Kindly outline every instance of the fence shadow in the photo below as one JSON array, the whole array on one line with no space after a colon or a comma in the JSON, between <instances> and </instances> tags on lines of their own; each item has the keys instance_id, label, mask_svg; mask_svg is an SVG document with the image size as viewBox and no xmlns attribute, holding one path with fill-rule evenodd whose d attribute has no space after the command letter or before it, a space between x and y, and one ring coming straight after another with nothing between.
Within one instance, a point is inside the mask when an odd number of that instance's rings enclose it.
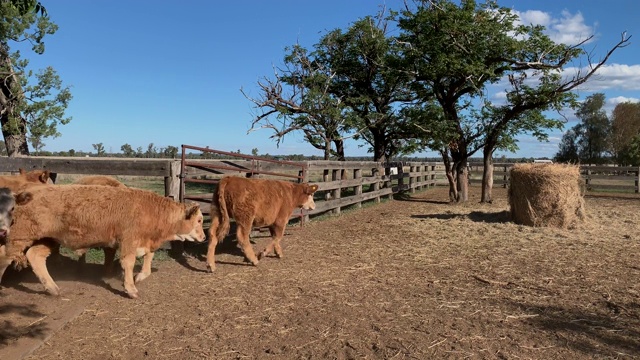
<instances>
[{"instance_id":1,"label":"fence shadow","mask_svg":"<svg viewBox=\"0 0 640 360\"><path fill-rule=\"evenodd\" d=\"M570 347L585 354L587 358L597 357L608 358L612 356L635 358L640 357L640 321L638 321L638 311L640 305L636 303L619 305L607 302L606 307L614 313L610 315L601 312L585 311L557 306L543 306L514 302L510 302L509 305L523 312L538 314L540 315L529 319L527 323L544 331L566 333L571 336L558 336L559 346ZM624 316L620 316L621 311L629 312Z\"/></svg>"}]
</instances>

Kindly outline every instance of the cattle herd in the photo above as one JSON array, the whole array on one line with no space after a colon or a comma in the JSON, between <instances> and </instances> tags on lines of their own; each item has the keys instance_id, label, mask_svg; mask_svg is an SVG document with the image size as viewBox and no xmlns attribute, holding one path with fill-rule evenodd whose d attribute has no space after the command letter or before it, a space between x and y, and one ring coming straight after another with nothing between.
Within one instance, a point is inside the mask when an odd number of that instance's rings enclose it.
<instances>
[{"instance_id":1,"label":"cattle herd","mask_svg":"<svg viewBox=\"0 0 640 360\"><path fill-rule=\"evenodd\" d=\"M204 242L207 237L203 228L203 215L197 203L183 204L149 191L127 187L114 178L106 176L86 176L69 185L55 185L50 183L48 170L25 171L21 168L18 175L0 176L0 280L12 262L17 270L29 266L50 295L60 295L60 290L47 270L46 259L62 246L76 252L82 261L87 250L91 248L103 248L105 252L105 269L107 274L112 273L117 249L124 276L124 289L129 297L137 298L139 294L135 284L147 278L151 273L151 263L155 252L164 242L174 240ZM263 256L273 251L282 258L281 240L290 217L295 208L314 209L313 195L319 186L278 180L256 179L229 176L222 179L213 195L206 266L209 271L215 270L215 248L230 230L230 217L236 221L238 245L248 261L256 265ZM248 237L253 226L268 227L273 241L256 256ZM144 256L141 271L134 277L134 266L136 257Z\"/></svg>"}]
</instances>

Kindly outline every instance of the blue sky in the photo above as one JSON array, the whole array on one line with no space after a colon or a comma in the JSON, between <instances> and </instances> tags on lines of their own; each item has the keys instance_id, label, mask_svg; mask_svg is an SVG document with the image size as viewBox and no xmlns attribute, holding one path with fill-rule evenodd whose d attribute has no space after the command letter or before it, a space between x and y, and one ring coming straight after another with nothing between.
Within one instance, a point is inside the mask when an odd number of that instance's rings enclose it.
<instances>
[{"instance_id":1,"label":"blue sky","mask_svg":"<svg viewBox=\"0 0 640 360\"><path fill-rule=\"evenodd\" d=\"M235 0L231 1L105 0L41 0L59 29L57 33L45 39L46 51L40 56L24 53L36 70L51 65L57 70L64 83L71 86L73 97L67 112L73 119L70 124L58 127L63 136L55 139L45 139L45 150L53 151L70 150L93 151L92 144L102 143L108 152L119 152L124 143L145 149L152 142L157 148L186 144L247 153L257 147L260 153L322 155L319 151L304 143L299 136L288 137L277 147L268 129L247 133L256 111L240 91L241 87L251 95L258 96L257 81L265 76L273 77L273 66L281 66L285 47L298 42L309 49L329 30L346 27L358 18L373 14L384 4L388 8L399 9L403 0ZM630 46L615 52L599 76L580 89L582 99L595 91L606 93L608 112L620 101L640 101L640 4L637 0L595 1L503 0L498 3L517 11L523 20L544 24L552 37L560 41L573 41L594 34L595 38L587 46L598 58L619 40L623 30L633 35ZM563 132L551 132L549 143L540 143L526 137L520 139L520 152L506 156L552 157ZM367 145L348 142L346 156L367 156ZM569 127L576 123L572 113L567 113ZM494 90L498 98L501 89Z\"/></svg>"}]
</instances>

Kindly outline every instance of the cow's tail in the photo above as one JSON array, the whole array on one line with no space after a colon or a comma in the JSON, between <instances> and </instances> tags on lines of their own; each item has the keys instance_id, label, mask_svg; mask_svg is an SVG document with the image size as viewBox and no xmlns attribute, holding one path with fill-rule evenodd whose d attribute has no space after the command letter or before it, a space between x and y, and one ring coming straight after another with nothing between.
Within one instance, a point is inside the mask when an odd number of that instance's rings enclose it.
<instances>
[{"instance_id":1,"label":"cow's tail","mask_svg":"<svg viewBox=\"0 0 640 360\"><path fill-rule=\"evenodd\" d=\"M220 180L213 201L211 214L212 218L212 225L210 228L210 238L213 238L214 233L218 242L222 241L228 233L230 229L230 221L225 199L225 190L226 182Z\"/></svg>"}]
</instances>

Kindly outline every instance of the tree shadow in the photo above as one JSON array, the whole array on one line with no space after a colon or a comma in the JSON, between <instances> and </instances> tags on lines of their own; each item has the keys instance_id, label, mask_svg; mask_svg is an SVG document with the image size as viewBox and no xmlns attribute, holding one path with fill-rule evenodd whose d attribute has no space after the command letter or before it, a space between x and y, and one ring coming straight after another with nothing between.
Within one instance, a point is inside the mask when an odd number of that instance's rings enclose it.
<instances>
[{"instance_id":1,"label":"tree shadow","mask_svg":"<svg viewBox=\"0 0 640 360\"><path fill-rule=\"evenodd\" d=\"M410 218L421 219L435 219L440 220L463 219L468 219L474 222L487 223L506 223L511 222L510 212L505 210L506 211L494 212L490 212L474 211L466 215L464 214L449 213L429 214L411 215Z\"/></svg>"},{"instance_id":2,"label":"tree shadow","mask_svg":"<svg viewBox=\"0 0 640 360\"><path fill-rule=\"evenodd\" d=\"M605 300L604 309L593 309L587 312L579 309L566 308L559 306L543 306L513 302L509 305L525 313L539 315L528 319L525 323L542 330L561 334L555 336L558 346L569 347L583 353L588 357L618 357L623 354L633 358L640 357L640 315L639 311L640 305L636 303L618 304Z\"/></svg>"},{"instance_id":3,"label":"tree shadow","mask_svg":"<svg viewBox=\"0 0 640 360\"><path fill-rule=\"evenodd\" d=\"M511 215L509 211L505 210L498 212L493 212L473 211L468 214L468 218L474 222L495 223L506 223L511 222Z\"/></svg>"},{"instance_id":4,"label":"tree shadow","mask_svg":"<svg viewBox=\"0 0 640 360\"><path fill-rule=\"evenodd\" d=\"M21 337L40 338L44 338L49 329L45 322L38 322L28 326L16 326L11 320L0 320L0 345L5 346L12 342L13 340ZM19 304L2 304L0 307L0 318L6 318L9 314L14 313L24 317L32 318L36 320L45 316L43 314L36 310L34 304L25 305Z\"/></svg>"},{"instance_id":5,"label":"tree shadow","mask_svg":"<svg viewBox=\"0 0 640 360\"><path fill-rule=\"evenodd\" d=\"M420 198L418 198L406 193L398 193L393 195L394 200L412 202L416 202L432 204L452 204L452 202L447 200L446 201L442 200L435 200Z\"/></svg>"}]
</instances>

